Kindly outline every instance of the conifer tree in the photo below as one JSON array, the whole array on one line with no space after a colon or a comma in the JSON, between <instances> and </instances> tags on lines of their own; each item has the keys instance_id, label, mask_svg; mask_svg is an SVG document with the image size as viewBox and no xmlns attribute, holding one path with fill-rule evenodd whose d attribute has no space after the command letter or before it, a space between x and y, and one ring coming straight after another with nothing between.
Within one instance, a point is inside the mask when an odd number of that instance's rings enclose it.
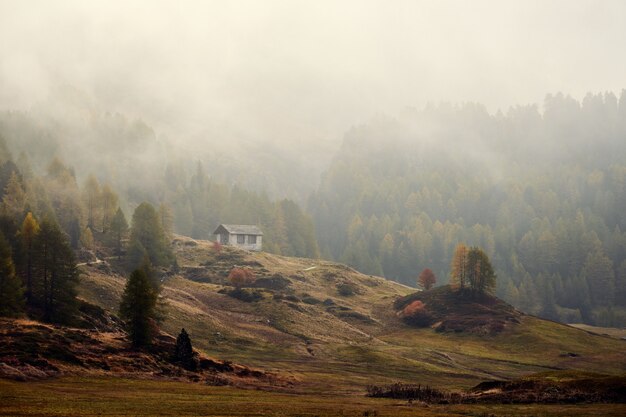
<instances>
[{"instance_id":1,"label":"conifer tree","mask_svg":"<svg viewBox=\"0 0 626 417\"><path fill-rule=\"evenodd\" d=\"M468 282L471 289L476 292L483 293L493 293L496 285L496 275L489 259L485 252L481 249L477 247L472 247L467 254L467 262L465 268L467 272Z\"/></svg>"},{"instance_id":2,"label":"conifer tree","mask_svg":"<svg viewBox=\"0 0 626 417\"><path fill-rule=\"evenodd\" d=\"M39 224L30 211L26 216L22 224L19 236L20 240L22 257L21 274L26 285L26 298L28 303L31 304L33 296L33 285L34 251L34 243L40 229Z\"/></svg>"},{"instance_id":3,"label":"conifer tree","mask_svg":"<svg viewBox=\"0 0 626 417\"><path fill-rule=\"evenodd\" d=\"M451 267L451 285L456 288L463 289L467 286L467 260L468 250L465 244L459 243L456 247L452 260Z\"/></svg>"},{"instance_id":4,"label":"conifer tree","mask_svg":"<svg viewBox=\"0 0 626 417\"><path fill-rule=\"evenodd\" d=\"M158 293L152 285L146 272L142 269L135 269L131 274L126 284L120 305L119 312L134 347L144 347L150 345L153 337L156 315L156 305L158 297Z\"/></svg>"},{"instance_id":5,"label":"conifer tree","mask_svg":"<svg viewBox=\"0 0 626 417\"><path fill-rule=\"evenodd\" d=\"M144 248L152 264L156 266L168 266L174 261L174 257L171 251L166 234L162 226L157 212L151 204L144 202L137 207L133 215L131 231L130 244L131 248L136 246ZM139 259L130 259L135 262ZM130 266L137 267L136 263Z\"/></svg>"},{"instance_id":6,"label":"conifer tree","mask_svg":"<svg viewBox=\"0 0 626 417\"><path fill-rule=\"evenodd\" d=\"M118 255L118 260L121 259L122 247L122 240L126 235L128 231L128 224L125 216L122 210L118 207L117 211L111 221L111 231L114 235L115 243L116 254Z\"/></svg>"},{"instance_id":7,"label":"conifer tree","mask_svg":"<svg viewBox=\"0 0 626 417\"><path fill-rule=\"evenodd\" d=\"M19 175L14 171L13 171L5 188L2 200L2 208L3 212L16 219L22 217L26 204L26 194L23 188Z\"/></svg>"},{"instance_id":8,"label":"conifer tree","mask_svg":"<svg viewBox=\"0 0 626 417\"><path fill-rule=\"evenodd\" d=\"M24 308L24 291L20 279L16 276L10 247L3 234L0 232L0 316L5 316L14 317L20 315Z\"/></svg>"},{"instance_id":9,"label":"conifer tree","mask_svg":"<svg viewBox=\"0 0 626 417\"><path fill-rule=\"evenodd\" d=\"M175 350L175 360L181 364L185 369L191 370L195 370L197 365L194 356L194 354L190 338L188 334L184 328L183 328L177 338Z\"/></svg>"},{"instance_id":10,"label":"conifer tree","mask_svg":"<svg viewBox=\"0 0 626 417\"><path fill-rule=\"evenodd\" d=\"M45 218L40 225L40 229L33 242L33 293L32 300L35 307L41 310L43 320L51 322L66 323L71 322L77 313L76 288L79 280L79 276L73 251L66 236L55 222Z\"/></svg>"}]
</instances>

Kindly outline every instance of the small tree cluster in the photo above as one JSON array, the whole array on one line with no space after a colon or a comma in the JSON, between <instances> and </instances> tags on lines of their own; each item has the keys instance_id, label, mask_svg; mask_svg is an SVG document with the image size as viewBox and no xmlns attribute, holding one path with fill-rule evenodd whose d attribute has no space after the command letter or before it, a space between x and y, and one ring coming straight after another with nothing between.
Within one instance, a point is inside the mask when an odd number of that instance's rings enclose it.
<instances>
[{"instance_id":1,"label":"small tree cluster","mask_svg":"<svg viewBox=\"0 0 626 417\"><path fill-rule=\"evenodd\" d=\"M464 244L459 244L455 250L451 266L451 282L453 287L462 290L467 288L474 292L483 293L494 293L496 284L496 275L489 259L485 252L481 249L477 247L472 247L468 249Z\"/></svg>"},{"instance_id":2,"label":"small tree cluster","mask_svg":"<svg viewBox=\"0 0 626 417\"><path fill-rule=\"evenodd\" d=\"M421 327L430 325L432 321L432 317L426 308L426 306L423 302L419 300L415 300L406 306L399 314L399 315L406 323Z\"/></svg>"}]
</instances>

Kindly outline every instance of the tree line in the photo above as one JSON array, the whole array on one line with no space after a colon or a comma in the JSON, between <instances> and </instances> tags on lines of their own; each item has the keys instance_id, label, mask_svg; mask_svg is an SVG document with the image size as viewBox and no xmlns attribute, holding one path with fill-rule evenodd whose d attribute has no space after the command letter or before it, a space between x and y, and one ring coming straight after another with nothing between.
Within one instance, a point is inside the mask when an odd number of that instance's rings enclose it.
<instances>
[{"instance_id":1,"label":"tree line","mask_svg":"<svg viewBox=\"0 0 626 417\"><path fill-rule=\"evenodd\" d=\"M608 93L588 96L581 103L562 95L547 96L542 113L534 106L512 108L508 113L490 114L478 104L428 106L422 110L411 110L395 118L382 117L348 132L342 146L309 202L322 255L326 258L340 260L364 272L383 276L412 285L419 271L430 267L444 284L450 275L449 262L459 241L482 247L500 273L496 294L526 312L558 320L606 325L624 325L626 321L626 192L626 92L619 99Z\"/></svg>"}]
</instances>

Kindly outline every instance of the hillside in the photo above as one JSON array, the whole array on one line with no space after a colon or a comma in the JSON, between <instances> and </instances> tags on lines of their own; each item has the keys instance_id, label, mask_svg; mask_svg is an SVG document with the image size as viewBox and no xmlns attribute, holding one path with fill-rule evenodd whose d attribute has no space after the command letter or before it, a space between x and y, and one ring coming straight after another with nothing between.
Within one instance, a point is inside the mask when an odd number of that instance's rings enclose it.
<instances>
[{"instance_id":1,"label":"hillside","mask_svg":"<svg viewBox=\"0 0 626 417\"><path fill-rule=\"evenodd\" d=\"M394 302L413 293L414 289L377 277L361 274L341 264L301 258L289 258L263 253L252 253L226 247L218 255L210 242L177 237L174 242L179 271L162 271L163 294L167 302L167 317L162 326L164 331L175 335L183 326L188 330L195 346L210 356L247 365L293 378L296 391L362 393L366 385L398 382L419 383L454 389L471 387L484 380L515 378L536 372L561 369L572 369L613 374L626 372L626 354L622 341L593 334L561 324L515 313L515 321L497 333L455 332L439 332L431 328L415 328L404 323L397 315ZM85 265L80 291L80 297L113 312L117 309L125 278L116 272L116 266L105 263ZM244 266L253 270L258 278L254 287L244 291L261 299L246 303L228 295L227 274L233 266Z\"/></svg>"}]
</instances>

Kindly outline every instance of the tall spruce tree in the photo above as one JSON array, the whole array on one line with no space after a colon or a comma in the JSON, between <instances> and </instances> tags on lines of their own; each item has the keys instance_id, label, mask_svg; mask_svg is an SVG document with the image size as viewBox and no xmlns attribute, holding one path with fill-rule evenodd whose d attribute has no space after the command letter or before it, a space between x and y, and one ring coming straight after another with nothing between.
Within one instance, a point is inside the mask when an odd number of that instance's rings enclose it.
<instances>
[{"instance_id":1,"label":"tall spruce tree","mask_svg":"<svg viewBox=\"0 0 626 417\"><path fill-rule=\"evenodd\" d=\"M134 347L145 347L151 344L154 333L156 314L156 305L158 297L158 292L151 283L149 277L143 269L136 269L131 274L126 284L119 309L120 316L123 320L131 341Z\"/></svg>"},{"instance_id":2,"label":"tall spruce tree","mask_svg":"<svg viewBox=\"0 0 626 417\"><path fill-rule=\"evenodd\" d=\"M23 312L24 306L24 291L20 279L16 276L10 247L3 234L0 232L0 316L6 316L13 317L18 316Z\"/></svg>"},{"instance_id":3,"label":"tall spruce tree","mask_svg":"<svg viewBox=\"0 0 626 417\"><path fill-rule=\"evenodd\" d=\"M63 233L55 222L49 219L45 219L41 222L39 233L37 233L33 243L33 274L32 305L41 312L43 320L58 323L70 323L75 317L78 312L78 304L76 298L76 287L79 281L79 276L74 255L67 236Z\"/></svg>"},{"instance_id":4,"label":"tall spruce tree","mask_svg":"<svg viewBox=\"0 0 626 417\"><path fill-rule=\"evenodd\" d=\"M139 205L135 210L133 214L130 241L130 248L134 247L143 248L148 256L152 264L156 266L167 266L171 265L174 259L166 234L162 226L160 218L156 210L151 204L144 202ZM143 257L129 258L131 268L135 268L143 261Z\"/></svg>"},{"instance_id":5,"label":"tall spruce tree","mask_svg":"<svg viewBox=\"0 0 626 417\"><path fill-rule=\"evenodd\" d=\"M34 251L34 242L40 230L39 224L30 211L25 217L21 227L19 238L20 238L21 260L20 271L26 286L26 299L30 305L33 301L33 278L34 260L35 256Z\"/></svg>"},{"instance_id":6,"label":"tall spruce tree","mask_svg":"<svg viewBox=\"0 0 626 417\"><path fill-rule=\"evenodd\" d=\"M175 350L175 360L181 364L185 369L191 370L195 370L197 365L195 359L193 350L190 338L188 334L184 328L183 328L177 338Z\"/></svg>"},{"instance_id":7,"label":"tall spruce tree","mask_svg":"<svg viewBox=\"0 0 626 417\"><path fill-rule=\"evenodd\" d=\"M111 221L110 227L111 231L114 236L115 246L116 253L118 257L118 261L121 257L122 251L122 240L126 235L128 231L128 224L125 215L119 206L116 212Z\"/></svg>"}]
</instances>

